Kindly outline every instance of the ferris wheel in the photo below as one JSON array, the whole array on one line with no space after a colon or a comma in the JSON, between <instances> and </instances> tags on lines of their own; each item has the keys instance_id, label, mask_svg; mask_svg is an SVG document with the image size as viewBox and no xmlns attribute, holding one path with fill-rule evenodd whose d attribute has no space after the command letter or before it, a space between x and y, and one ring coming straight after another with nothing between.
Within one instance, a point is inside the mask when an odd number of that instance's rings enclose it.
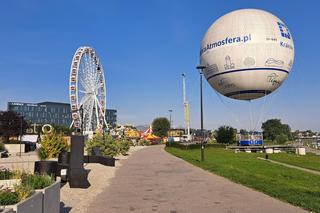
<instances>
[{"instance_id":1,"label":"ferris wheel","mask_svg":"<svg viewBox=\"0 0 320 213\"><path fill-rule=\"evenodd\" d=\"M89 134L97 130L101 130L108 125L107 124L105 119L106 101L106 89L103 69L99 59L94 49L90 47L79 47L74 55L71 65L70 71L69 92L70 104L72 115L72 122L71 126L81 130L83 134Z\"/></svg>"}]
</instances>

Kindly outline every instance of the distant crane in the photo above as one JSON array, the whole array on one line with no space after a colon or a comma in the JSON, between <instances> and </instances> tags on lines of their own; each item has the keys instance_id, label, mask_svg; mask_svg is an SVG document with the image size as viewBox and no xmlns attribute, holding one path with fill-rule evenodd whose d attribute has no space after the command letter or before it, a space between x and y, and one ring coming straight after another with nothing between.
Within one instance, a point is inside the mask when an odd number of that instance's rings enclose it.
<instances>
[{"instance_id":1,"label":"distant crane","mask_svg":"<svg viewBox=\"0 0 320 213\"><path fill-rule=\"evenodd\" d=\"M182 73L183 92L183 99L184 113L185 129L185 131L187 135L187 141L191 141L190 128L190 109L189 104L186 98L186 85L185 80L186 82L186 77L184 73Z\"/></svg>"}]
</instances>

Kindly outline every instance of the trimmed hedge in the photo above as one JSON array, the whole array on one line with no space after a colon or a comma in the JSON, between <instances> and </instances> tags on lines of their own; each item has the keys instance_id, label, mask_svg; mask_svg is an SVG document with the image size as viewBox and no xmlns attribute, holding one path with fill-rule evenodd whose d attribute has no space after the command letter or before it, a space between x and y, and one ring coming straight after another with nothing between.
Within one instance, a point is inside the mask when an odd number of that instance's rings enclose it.
<instances>
[{"instance_id":1,"label":"trimmed hedge","mask_svg":"<svg viewBox=\"0 0 320 213\"><path fill-rule=\"evenodd\" d=\"M201 144L200 143L198 144L183 144L176 142L166 142L166 146L169 147L173 147L183 149L199 149L201 148ZM209 147L220 148L224 148L227 146L224 144L205 144L206 149L207 148Z\"/></svg>"}]
</instances>

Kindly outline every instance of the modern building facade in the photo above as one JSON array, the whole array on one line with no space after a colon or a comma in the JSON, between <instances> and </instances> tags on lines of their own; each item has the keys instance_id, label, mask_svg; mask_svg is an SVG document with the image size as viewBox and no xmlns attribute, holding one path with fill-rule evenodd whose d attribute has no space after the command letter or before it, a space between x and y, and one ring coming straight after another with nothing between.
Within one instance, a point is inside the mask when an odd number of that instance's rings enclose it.
<instances>
[{"instance_id":1,"label":"modern building facade","mask_svg":"<svg viewBox=\"0 0 320 213\"><path fill-rule=\"evenodd\" d=\"M113 109L107 109L106 112L105 116L106 120L106 121L110 126L114 128L115 126L116 128L117 120L117 110Z\"/></svg>"},{"instance_id":2,"label":"modern building facade","mask_svg":"<svg viewBox=\"0 0 320 213\"><path fill-rule=\"evenodd\" d=\"M70 104L66 103L50 102L32 103L12 102L8 102L7 110L12 111L22 116L24 116L25 120L31 123L42 124L49 124L69 127L71 125L72 121L70 108ZM109 125L115 126L117 121L117 110L111 109L106 109L106 120Z\"/></svg>"}]
</instances>

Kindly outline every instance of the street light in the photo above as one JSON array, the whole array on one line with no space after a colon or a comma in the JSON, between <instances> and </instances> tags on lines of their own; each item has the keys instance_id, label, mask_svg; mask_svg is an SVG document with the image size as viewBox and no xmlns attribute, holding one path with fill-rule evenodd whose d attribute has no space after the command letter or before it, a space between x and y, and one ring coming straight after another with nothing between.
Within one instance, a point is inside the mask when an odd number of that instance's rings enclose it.
<instances>
[{"instance_id":1,"label":"street light","mask_svg":"<svg viewBox=\"0 0 320 213\"><path fill-rule=\"evenodd\" d=\"M171 135L172 123L171 114L173 110L169 109L168 112L169 110L169 118L170 126L170 130L168 136L168 137L172 136ZM169 142L171 142L171 138L170 141L169 140L169 138L168 139Z\"/></svg>"},{"instance_id":2,"label":"street light","mask_svg":"<svg viewBox=\"0 0 320 213\"><path fill-rule=\"evenodd\" d=\"M171 110L167 110L169 111L169 120L170 124L170 128L171 130L172 126L171 114L173 110L169 109Z\"/></svg>"},{"instance_id":3,"label":"street light","mask_svg":"<svg viewBox=\"0 0 320 213\"><path fill-rule=\"evenodd\" d=\"M22 136L23 132L22 127L23 123L22 125L23 120L23 116L20 116L20 139L19 143L20 145L20 149L19 147L20 151L19 155L21 158L22 148L21 149L22 142Z\"/></svg>"},{"instance_id":4,"label":"street light","mask_svg":"<svg viewBox=\"0 0 320 213\"><path fill-rule=\"evenodd\" d=\"M201 136L202 134L201 143L201 161L204 161L204 140L203 142L204 138L203 125L203 103L202 86L202 81L203 69L204 69L207 67L203 65L199 65L195 68L199 70L200 76L200 111L201 117L200 115L201 123Z\"/></svg>"}]
</instances>

